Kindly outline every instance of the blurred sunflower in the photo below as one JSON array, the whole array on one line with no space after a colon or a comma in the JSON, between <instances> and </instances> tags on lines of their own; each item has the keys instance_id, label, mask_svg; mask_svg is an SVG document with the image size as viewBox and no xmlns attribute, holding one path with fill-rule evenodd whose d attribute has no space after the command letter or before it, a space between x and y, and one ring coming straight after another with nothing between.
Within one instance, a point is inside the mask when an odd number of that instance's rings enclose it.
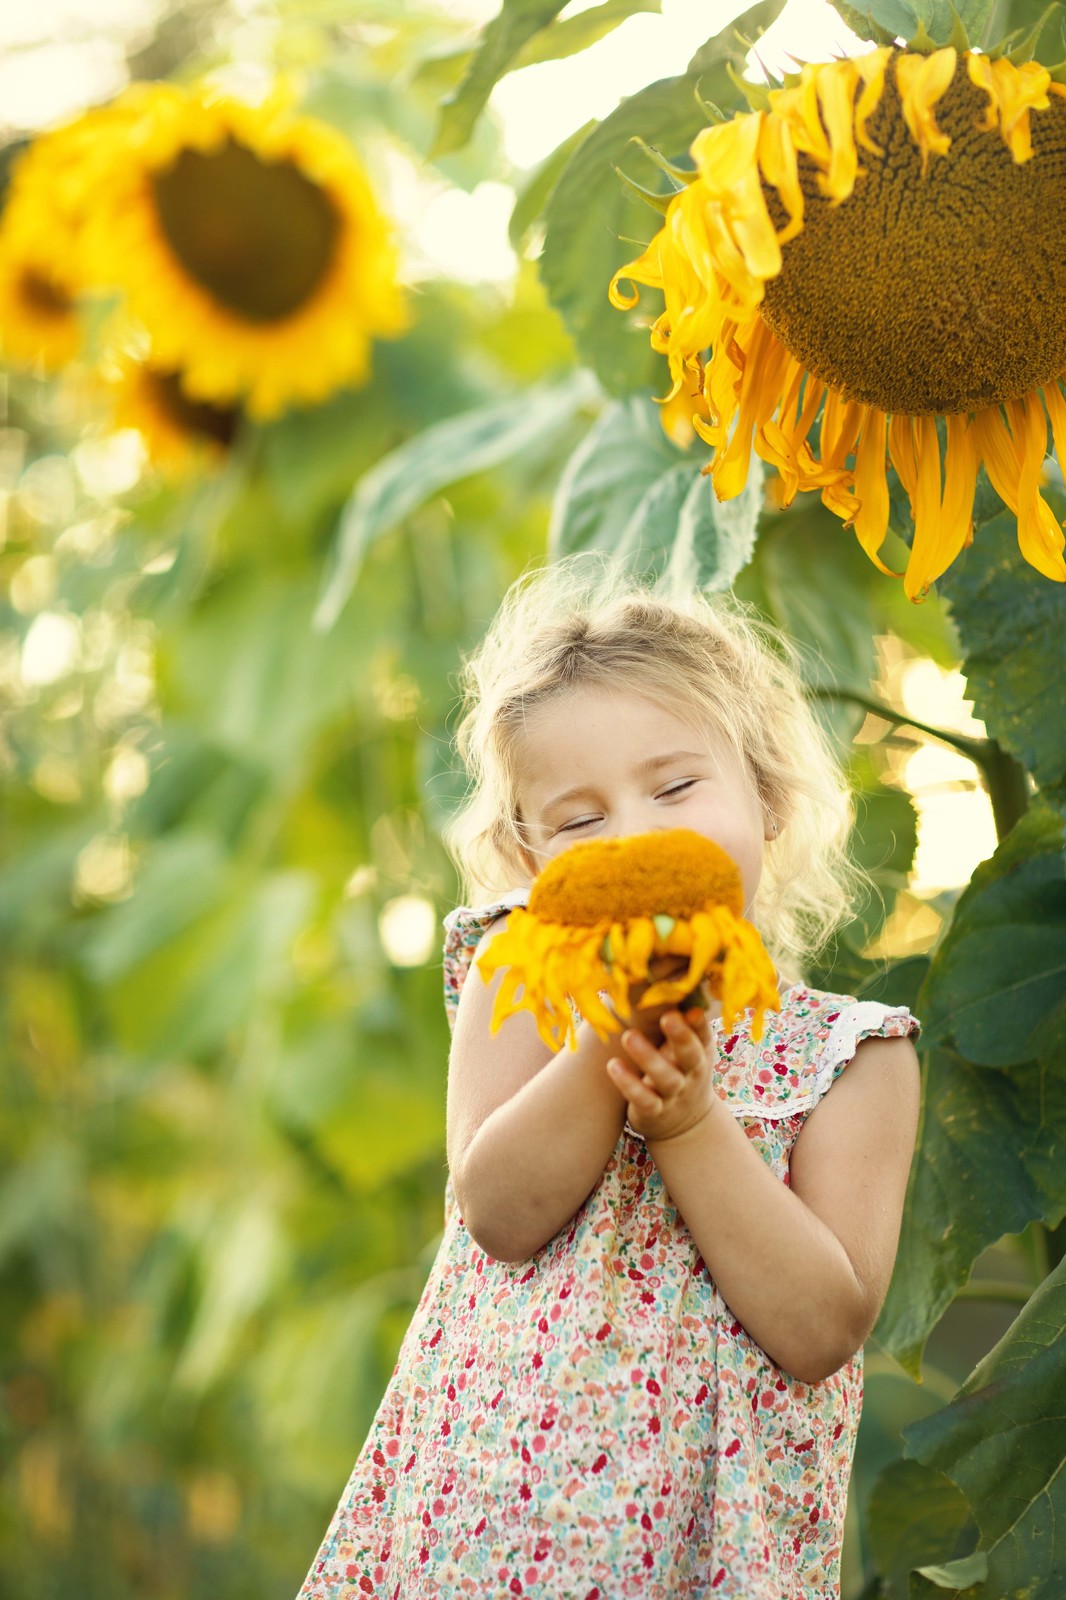
<instances>
[{"instance_id":1,"label":"blurred sunflower","mask_svg":"<svg viewBox=\"0 0 1066 1600\"><path fill-rule=\"evenodd\" d=\"M58 132L42 135L20 151L12 163L0 227L0 351L7 360L54 372L75 358L82 338L76 298L84 286L82 234L85 216L83 196L91 193L97 174L91 169L92 139L85 136L91 119L82 116Z\"/></svg>"},{"instance_id":2,"label":"blurred sunflower","mask_svg":"<svg viewBox=\"0 0 1066 1600\"><path fill-rule=\"evenodd\" d=\"M721 1004L727 1031L743 1008L753 1007L752 1037L761 1038L764 1010L780 1005L773 965L754 926L744 918L741 874L733 861L716 843L685 828L577 843L547 864L532 884L528 907L512 910L507 927L478 958L478 969L487 981L498 969L506 969L493 1009L492 1031L517 1010L531 1011L543 1041L555 1050L565 1041L576 1045L575 1020L569 1001L602 1039L631 1017L630 987L647 980L651 961L660 956L685 957L688 965L677 977L662 979L645 987L638 1004L646 1008L683 1001L703 979Z\"/></svg>"},{"instance_id":3,"label":"blurred sunflower","mask_svg":"<svg viewBox=\"0 0 1066 1600\"><path fill-rule=\"evenodd\" d=\"M1066 228L1066 91L1043 66L947 47L926 53L884 46L860 57L807 65L786 86L764 92L761 107L701 131L690 149L696 167L665 208L664 225L641 256L620 269L609 286L612 304L628 310L639 296L620 287L622 279L663 290L666 309L652 327L652 345L668 357L673 383L666 412L700 372L709 416L691 415L691 425L714 449L708 471L719 499L734 497L744 487L752 448L780 473L786 505L799 490L817 489L877 565L890 518L886 466L890 460L910 501L915 533L903 583L908 597L919 600L972 537L972 509L979 465L1017 518L1020 552L1044 576L1066 582L1063 530L1039 489L1050 425L1059 460L1066 462Z\"/></svg>"},{"instance_id":4,"label":"blurred sunflower","mask_svg":"<svg viewBox=\"0 0 1066 1600\"><path fill-rule=\"evenodd\" d=\"M187 398L219 408L239 403L257 420L272 417L291 404L316 404L341 385L357 385L368 377L371 337L398 334L405 324L393 242L362 167L347 141L324 123L295 113L279 93L257 107L198 88L159 83L133 85L115 104L123 122L103 121L99 133L108 173L93 201L87 237L88 268L95 284L124 290L128 309L148 333L155 370L180 374Z\"/></svg>"},{"instance_id":5,"label":"blurred sunflower","mask_svg":"<svg viewBox=\"0 0 1066 1600\"><path fill-rule=\"evenodd\" d=\"M8 215L0 221L0 356L10 362L54 372L73 360L79 348L80 332L74 286L47 253L36 248Z\"/></svg>"},{"instance_id":6,"label":"blurred sunflower","mask_svg":"<svg viewBox=\"0 0 1066 1600\"><path fill-rule=\"evenodd\" d=\"M191 399L186 392L180 372L159 368L154 362L123 355L109 364L104 375L109 393L113 426L117 429L134 429L140 434L148 458L165 473L178 474L221 461L232 445L243 417L239 406L219 406Z\"/></svg>"}]
</instances>

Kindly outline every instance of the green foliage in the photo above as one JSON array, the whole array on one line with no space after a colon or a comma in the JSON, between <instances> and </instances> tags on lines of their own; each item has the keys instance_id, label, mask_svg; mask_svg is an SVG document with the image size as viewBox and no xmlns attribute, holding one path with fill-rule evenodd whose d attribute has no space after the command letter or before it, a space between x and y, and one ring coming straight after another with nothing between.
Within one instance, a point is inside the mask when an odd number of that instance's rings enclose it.
<instances>
[{"instance_id":1,"label":"green foliage","mask_svg":"<svg viewBox=\"0 0 1066 1600\"><path fill-rule=\"evenodd\" d=\"M486 27L480 44L456 92L443 102L440 121L433 154L446 154L461 147L466 141L497 80L513 63L524 45L548 25L563 8L564 0L503 0L500 12Z\"/></svg>"},{"instance_id":2,"label":"green foliage","mask_svg":"<svg viewBox=\"0 0 1066 1600\"><path fill-rule=\"evenodd\" d=\"M904 1580L911 1570L954 1559L960 1542L972 1542L976 1532L969 1504L956 1483L942 1473L935 1472L912 1460L893 1460L879 1478L872 1497L868 1517L870 1544L881 1574L890 1582Z\"/></svg>"},{"instance_id":3,"label":"green foliage","mask_svg":"<svg viewBox=\"0 0 1066 1600\"><path fill-rule=\"evenodd\" d=\"M980 1525L988 1576L968 1570L953 1573L953 1591L969 1600L988 1600L1023 1592L1034 1600L1051 1600L1062 1591L1066 1554L1060 1530L1066 1503L1066 1439L1061 1424L1061 1398L1066 1380L1066 1262L1062 1262L1040 1287L1009 1332L981 1362L946 1409L907 1428L907 1454L948 1476L965 1492Z\"/></svg>"},{"instance_id":4,"label":"green foliage","mask_svg":"<svg viewBox=\"0 0 1066 1600\"><path fill-rule=\"evenodd\" d=\"M940 582L950 606L964 654L964 667L978 716L985 722L990 734L1028 770L1052 804L1066 805L1066 732L1062 718L1048 715L1047 692L1055 672L1066 625L1066 594L1063 587L1047 581L1019 558L1015 523L1006 513L982 525L964 561L956 563Z\"/></svg>"},{"instance_id":5,"label":"green foliage","mask_svg":"<svg viewBox=\"0 0 1066 1600\"><path fill-rule=\"evenodd\" d=\"M875 0L871 5L859 0L855 5L833 0L834 7L848 24L859 34L888 42L898 37L908 42L918 39L931 48L959 42L957 30L960 24L968 41L974 44L982 43L993 12L993 0Z\"/></svg>"},{"instance_id":6,"label":"green foliage","mask_svg":"<svg viewBox=\"0 0 1066 1600\"><path fill-rule=\"evenodd\" d=\"M727 589L751 556L762 495L762 465L755 462L746 491L730 503L717 502L709 481L698 473L690 457L666 440L653 405L645 397L608 403L568 464L554 501L548 548L554 559L587 549L610 552L635 572L680 588Z\"/></svg>"},{"instance_id":7,"label":"green foliage","mask_svg":"<svg viewBox=\"0 0 1066 1600\"><path fill-rule=\"evenodd\" d=\"M990 861L980 865L956 909L950 931L933 960L921 1001L930 1042L949 1045L975 1064L996 1067L1015 1066L1029 1059L1061 1005L1066 983L1066 888L1063 867L1063 827L1060 818L1035 807L1021 819Z\"/></svg>"},{"instance_id":8,"label":"green foliage","mask_svg":"<svg viewBox=\"0 0 1066 1600\"><path fill-rule=\"evenodd\" d=\"M473 473L485 471L568 431L576 410L590 398L590 387L580 374L565 383L529 391L509 401L496 402L423 429L364 474L341 516L331 567L315 617L316 627L327 628L333 623L356 582L369 544L419 507L431 494Z\"/></svg>"},{"instance_id":9,"label":"green foliage","mask_svg":"<svg viewBox=\"0 0 1066 1600\"><path fill-rule=\"evenodd\" d=\"M1066 1212L1066 1183L1063 1176L1062 1151L1066 1134L1066 1092L1060 1067L1031 1062L1007 1074L985 1072L952 1053L933 1050L925 1055L922 1120L904 1216L897 1267L875 1331L880 1342L915 1378L921 1375L921 1353L931 1332L968 1278L979 1255L1007 1233L1019 1233L1034 1218L1055 1226Z\"/></svg>"}]
</instances>

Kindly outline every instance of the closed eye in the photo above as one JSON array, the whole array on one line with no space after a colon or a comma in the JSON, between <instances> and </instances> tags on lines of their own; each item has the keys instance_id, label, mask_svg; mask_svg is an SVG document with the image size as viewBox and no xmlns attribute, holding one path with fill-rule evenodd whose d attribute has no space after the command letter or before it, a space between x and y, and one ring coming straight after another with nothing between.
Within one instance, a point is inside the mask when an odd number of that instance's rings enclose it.
<instances>
[{"instance_id":1,"label":"closed eye","mask_svg":"<svg viewBox=\"0 0 1066 1600\"><path fill-rule=\"evenodd\" d=\"M561 826L557 831L560 832L576 830L602 819L597 815L580 818Z\"/></svg>"},{"instance_id":2,"label":"closed eye","mask_svg":"<svg viewBox=\"0 0 1066 1600\"><path fill-rule=\"evenodd\" d=\"M693 779L679 781L660 791L656 798L672 798L678 796L693 786L699 780Z\"/></svg>"}]
</instances>

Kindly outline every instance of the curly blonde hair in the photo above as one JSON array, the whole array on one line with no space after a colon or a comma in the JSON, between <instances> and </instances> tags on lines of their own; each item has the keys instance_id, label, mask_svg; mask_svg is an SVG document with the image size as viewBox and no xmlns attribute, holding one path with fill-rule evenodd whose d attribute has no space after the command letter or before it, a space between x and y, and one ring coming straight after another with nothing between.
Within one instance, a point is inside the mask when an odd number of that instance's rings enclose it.
<instances>
[{"instance_id":1,"label":"curly blonde hair","mask_svg":"<svg viewBox=\"0 0 1066 1600\"><path fill-rule=\"evenodd\" d=\"M732 597L658 593L606 558L577 556L528 573L511 586L482 645L465 662L459 679L464 704L455 742L470 780L466 799L444 832L470 904L531 880L530 856L524 847L517 798L521 734L532 710L581 687L620 688L666 707L702 731L714 728L743 760L760 802L780 831L765 849L763 874L750 914L784 977L793 980L848 914L864 875L846 855L853 805L839 760L803 694L796 651L784 637Z\"/></svg>"}]
</instances>

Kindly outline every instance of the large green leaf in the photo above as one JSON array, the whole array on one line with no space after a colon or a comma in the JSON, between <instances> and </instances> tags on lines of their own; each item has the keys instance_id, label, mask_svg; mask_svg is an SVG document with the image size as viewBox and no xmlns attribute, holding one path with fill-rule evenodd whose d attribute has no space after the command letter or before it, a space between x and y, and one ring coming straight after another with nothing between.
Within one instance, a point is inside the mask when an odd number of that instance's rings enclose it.
<instances>
[{"instance_id":1,"label":"large green leaf","mask_svg":"<svg viewBox=\"0 0 1066 1600\"><path fill-rule=\"evenodd\" d=\"M671 444L663 433L654 403L643 397L610 403L569 461L553 506L549 545L553 558L592 548L611 552L638 573L659 577L680 590L728 588L751 556L761 503L762 467L755 460L745 492L728 503L717 502L709 479L701 475L698 462Z\"/></svg>"},{"instance_id":2,"label":"large green leaf","mask_svg":"<svg viewBox=\"0 0 1066 1600\"><path fill-rule=\"evenodd\" d=\"M608 392L620 396L635 390L663 393L670 387L665 360L650 349L647 327L661 309L661 297L643 290L639 322L610 306L607 289L615 271L642 251L662 219L624 186L614 170L620 163L635 166L629 141L639 136L672 159L680 161L708 117L696 97L698 80L694 75L659 80L627 98L580 144L553 190L545 212L546 234L539 267L551 302L564 318L582 360L593 369ZM647 160L638 162L640 181L645 187L666 189L666 181ZM734 92L721 67L711 74L715 91L723 97Z\"/></svg>"},{"instance_id":3,"label":"large green leaf","mask_svg":"<svg viewBox=\"0 0 1066 1600\"><path fill-rule=\"evenodd\" d=\"M592 398L593 388L586 374L577 374L564 382L532 388L523 395L456 415L425 429L387 455L362 477L342 514L314 619L317 630L331 629L356 583L367 548L375 539L409 515L434 493L469 475L486 470L561 433L572 424L575 413Z\"/></svg>"},{"instance_id":4,"label":"large green leaf","mask_svg":"<svg viewBox=\"0 0 1066 1600\"><path fill-rule=\"evenodd\" d=\"M1066 786L1066 719L1058 711L1053 687L1059 675L1066 624L1066 586L1051 582L1024 562L1018 550L1015 520L1004 513L979 528L972 545L937 582L950 605L964 653L964 668L975 710L991 736L1024 765L1041 787Z\"/></svg>"},{"instance_id":5,"label":"large green leaf","mask_svg":"<svg viewBox=\"0 0 1066 1600\"><path fill-rule=\"evenodd\" d=\"M443 155L461 148L468 138L497 81L512 65L525 43L548 25L564 6L566 0L504 0L500 11L485 28L480 44L458 89L442 103L441 117L432 155Z\"/></svg>"},{"instance_id":6,"label":"large green leaf","mask_svg":"<svg viewBox=\"0 0 1066 1600\"><path fill-rule=\"evenodd\" d=\"M1024 1062L1033 1055L1038 1035L1066 991L1066 878L1063 871L1063 824L1055 814L1035 806L1017 824L990 860L980 865L958 904L948 933L934 957L920 1001L928 1042L950 1043L972 1063L1000 1067Z\"/></svg>"},{"instance_id":7,"label":"large green leaf","mask_svg":"<svg viewBox=\"0 0 1066 1600\"><path fill-rule=\"evenodd\" d=\"M884 1469L873 1488L867 1514L868 1543L882 1577L893 1581L916 1567L936 1561L949 1561L958 1556L960 1544L972 1545L978 1536L971 1509L958 1485L942 1473L935 1472L912 1460L894 1460Z\"/></svg>"},{"instance_id":8,"label":"large green leaf","mask_svg":"<svg viewBox=\"0 0 1066 1600\"><path fill-rule=\"evenodd\" d=\"M848 25L861 35L900 37L909 41L921 30L938 45L946 45L951 39L957 20L961 21L971 42L980 44L993 9L993 0L858 0L854 5L842 0L832 0L834 6Z\"/></svg>"},{"instance_id":9,"label":"large green leaf","mask_svg":"<svg viewBox=\"0 0 1066 1600\"><path fill-rule=\"evenodd\" d=\"M895 1272L876 1329L877 1338L914 1377L921 1376L921 1354L929 1334L966 1280L978 1255L1006 1233L1018 1233L1034 1218L1055 1226L1066 1213L1066 1079L1060 1064L1031 1063L1007 1073L984 1072L951 1053L927 1051L923 1064L924 1092L918 1144L907 1195Z\"/></svg>"},{"instance_id":10,"label":"large green leaf","mask_svg":"<svg viewBox=\"0 0 1066 1600\"><path fill-rule=\"evenodd\" d=\"M1061 1600L1066 1588L1066 1433L1063 1423L1063 1397L1066 1392L1066 1259L1040 1287L1005 1336L974 1371L947 1409L911 1424L905 1431L907 1455L950 1477L961 1488L973 1508L981 1529L980 1553L987 1554L988 1580L954 1588L958 1600L1000 1600L1009 1595L1024 1595L1027 1600Z\"/></svg>"}]
</instances>

